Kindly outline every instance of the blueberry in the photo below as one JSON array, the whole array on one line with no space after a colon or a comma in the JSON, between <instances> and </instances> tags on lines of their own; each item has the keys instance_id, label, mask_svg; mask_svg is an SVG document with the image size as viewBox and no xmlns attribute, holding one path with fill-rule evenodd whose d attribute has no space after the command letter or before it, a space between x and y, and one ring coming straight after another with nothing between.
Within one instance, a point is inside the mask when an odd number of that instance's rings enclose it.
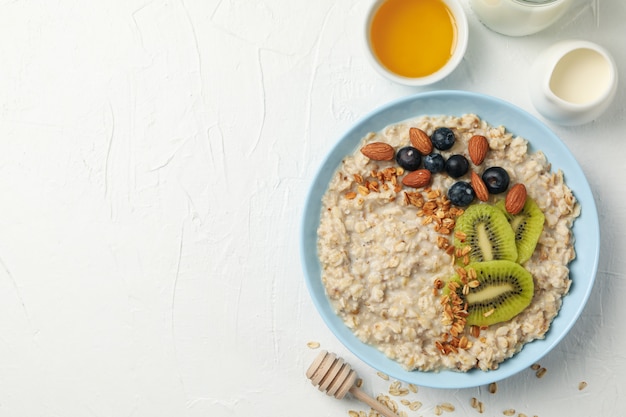
<instances>
[{"instance_id":1,"label":"blueberry","mask_svg":"<svg viewBox=\"0 0 626 417\"><path fill-rule=\"evenodd\" d=\"M420 165L421 161L421 155L417 149L411 146L407 146L402 148L397 151L396 158L396 162L403 168L408 171L414 171L418 169Z\"/></svg>"},{"instance_id":2,"label":"blueberry","mask_svg":"<svg viewBox=\"0 0 626 417\"><path fill-rule=\"evenodd\" d=\"M509 176L506 170L500 167L490 167L483 172L482 178L485 184L488 191L492 194L496 194L501 193L507 190L510 181Z\"/></svg>"},{"instance_id":3,"label":"blueberry","mask_svg":"<svg viewBox=\"0 0 626 417\"><path fill-rule=\"evenodd\" d=\"M424 168L428 170L432 173L438 173L444 170L445 166L445 161L442 155L437 153L433 153L424 157Z\"/></svg>"},{"instance_id":4,"label":"blueberry","mask_svg":"<svg viewBox=\"0 0 626 417\"><path fill-rule=\"evenodd\" d=\"M458 178L466 174L469 168L469 162L464 156L459 154L455 154L448 158L445 164L445 170L450 176L454 178Z\"/></svg>"},{"instance_id":5,"label":"blueberry","mask_svg":"<svg viewBox=\"0 0 626 417\"><path fill-rule=\"evenodd\" d=\"M469 183L462 181L460 181L455 183L449 188L448 193L448 198L452 204L462 207L468 206L473 201L475 197L475 193L473 189Z\"/></svg>"},{"instance_id":6,"label":"blueberry","mask_svg":"<svg viewBox=\"0 0 626 417\"><path fill-rule=\"evenodd\" d=\"M435 130L431 136L431 140L435 148L441 150L445 150L449 149L454 145L455 141L455 136L452 130L446 127L442 127Z\"/></svg>"}]
</instances>

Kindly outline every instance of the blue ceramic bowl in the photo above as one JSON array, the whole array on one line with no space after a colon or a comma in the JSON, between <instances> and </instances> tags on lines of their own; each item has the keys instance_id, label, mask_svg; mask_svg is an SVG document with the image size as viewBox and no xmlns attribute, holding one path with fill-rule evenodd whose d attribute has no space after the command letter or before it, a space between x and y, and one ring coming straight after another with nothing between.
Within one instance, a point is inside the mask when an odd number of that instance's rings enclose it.
<instances>
[{"instance_id":1,"label":"blue ceramic bowl","mask_svg":"<svg viewBox=\"0 0 626 417\"><path fill-rule=\"evenodd\" d=\"M549 129L535 117L505 101L481 94L457 91L435 91L415 95L392 102L374 111L359 121L341 137L322 164L310 187L303 214L301 234L301 255L306 282L314 304L330 329L343 344L355 355L373 368L401 381L427 387L456 389L480 386L506 378L528 368L553 349L570 330L582 312L592 289L598 265L599 253L599 228L597 210L590 187L580 166L563 142ZM465 373L450 371L432 372L408 371L373 347L360 341L334 312L325 292L321 279L321 269L317 254L317 230L319 223L322 197L331 179L343 157L354 152L360 141L367 133L379 131L388 125L423 115L460 115L474 113L493 126L503 125L514 134L526 138L529 142L529 151L542 150L552 165L552 169L564 171L567 183L582 206L581 216L575 221L573 229L575 240L576 258L570 265L572 284L569 294L564 298L562 307L545 338L526 344L520 352L503 362L497 370L487 371L475 370Z\"/></svg>"}]
</instances>

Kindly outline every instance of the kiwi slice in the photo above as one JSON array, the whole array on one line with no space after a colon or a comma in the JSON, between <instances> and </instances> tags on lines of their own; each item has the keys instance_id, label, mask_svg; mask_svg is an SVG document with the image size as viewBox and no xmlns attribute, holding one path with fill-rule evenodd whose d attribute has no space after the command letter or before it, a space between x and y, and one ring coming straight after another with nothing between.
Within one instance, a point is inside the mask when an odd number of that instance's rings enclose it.
<instances>
[{"instance_id":1,"label":"kiwi slice","mask_svg":"<svg viewBox=\"0 0 626 417\"><path fill-rule=\"evenodd\" d=\"M488 326L502 322L508 321L523 311L531 302L534 291L533 277L525 268L513 261L499 260L469 264L466 268L467 270L474 269L476 273L476 279L480 284L473 289L471 284L463 291L463 283L456 291L458 296L468 304L467 312L469 313L467 320L467 325ZM460 283L460 279L457 275L453 278Z\"/></svg>"},{"instance_id":2,"label":"kiwi slice","mask_svg":"<svg viewBox=\"0 0 626 417\"><path fill-rule=\"evenodd\" d=\"M509 222L514 232L516 246L518 254L517 262L522 264L531 258L543 229L545 217L541 210L538 206L535 201L528 197L523 208L518 214L514 215L507 212L505 208L504 201L499 201L496 205L503 213Z\"/></svg>"},{"instance_id":3,"label":"kiwi slice","mask_svg":"<svg viewBox=\"0 0 626 417\"><path fill-rule=\"evenodd\" d=\"M467 252L470 262L481 262L495 260L505 260L516 261L518 257L513 230L507 219L500 209L488 204L476 204L468 207L462 215L457 219L455 229L455 239L454 244L457 249L461 249L461 253ZM471 249L465 249L468 245Z\"/></svg>"}]
</instances>

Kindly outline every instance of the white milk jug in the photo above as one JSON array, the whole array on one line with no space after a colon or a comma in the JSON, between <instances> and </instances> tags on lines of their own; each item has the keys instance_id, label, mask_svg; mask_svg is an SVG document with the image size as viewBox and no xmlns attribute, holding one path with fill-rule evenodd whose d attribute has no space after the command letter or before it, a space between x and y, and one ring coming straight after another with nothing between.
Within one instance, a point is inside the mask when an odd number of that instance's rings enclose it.
<instances>
[{"instance_id":1,"label":"white milk jug","mask_svg":"<svg viewBox=\"0 0 626 417\"><path fill-rule=\"evenodd\" d=\"M558 124L567 125L577 125L589 122L595 119L609 107L615 95L617 89L618 75L616 65L612 57L606 49L594 43L581 40L570 40L557 43L540 54L531 67L529 81L529 89L531 101L539 113L546 118Z\"/></svg>"}]
</instances>

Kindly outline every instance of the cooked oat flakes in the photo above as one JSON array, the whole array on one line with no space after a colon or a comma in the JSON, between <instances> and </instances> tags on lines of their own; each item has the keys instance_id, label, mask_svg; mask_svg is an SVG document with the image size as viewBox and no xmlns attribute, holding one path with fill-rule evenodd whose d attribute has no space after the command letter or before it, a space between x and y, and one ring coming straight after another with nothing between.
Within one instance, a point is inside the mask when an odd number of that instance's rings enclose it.
<instances>
[{"instance_id":1,"label":"cooked oat flakes","mask_svg":"<svg viewBox=\"0 0 626 417\"><path fill-rule=\"evenodd\" d=\"M448 369L464 371L474 368L490 370L520 350L525 343L544 337L570 286L568 263L575 257L571 227L581 209L560 172L551 172L550 164L542 152L528 152L527 140L512 135L502 127L492 127L475 115L460 116L423 117L393 125L364 137L362 144L381 141L398 148L409 144L408 131L413 125L430 134L436 127L449 126L457 135L457 143L449 151L442 151L445 157L466 151L469 137L479 133L489 140L490 150L482 166L501 166L509 172L512 183L523 183L545 215L545 225L534 256L524 265L535 277L535 295L530 306L511 321L483 328L465 326L462 315L463 307L441 302L442 291L435 283L443 283L456 272L453 264L457 255L451 242L456 219L464 211L451 205L445 192L455 180L444 174L433 175L431 185L425 189L413 189L402 186L401 178L405 173L391 161L371 161L359 152L346 156L323 198L323 206L318 233L318 253L322 269L322 280L335 311L360 340L374 346L408 369L433 370ZM459 259L470 261L467 254L459 253ZM466 286L476 285L469 276Z\"/></svg>"}]
</instances>

